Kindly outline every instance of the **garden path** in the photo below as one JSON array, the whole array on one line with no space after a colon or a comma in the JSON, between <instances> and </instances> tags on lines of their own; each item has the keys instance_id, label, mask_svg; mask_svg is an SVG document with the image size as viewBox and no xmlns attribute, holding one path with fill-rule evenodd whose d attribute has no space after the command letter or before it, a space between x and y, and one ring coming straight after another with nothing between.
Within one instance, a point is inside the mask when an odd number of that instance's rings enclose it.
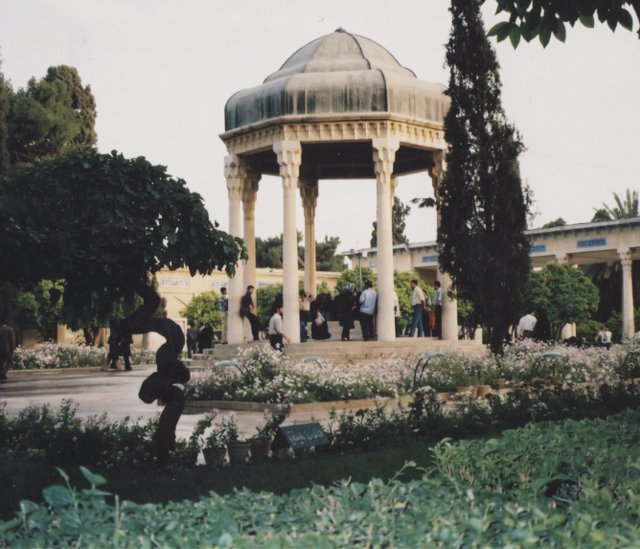
<instances>
[{"instance_id":1,"label":"garden path","mask_svg":"<svg viewBox=\"0 0 640 549\"><path fill-rule=\"evenodd\" d=\"M107 414L108 421L113 422L122 420L127 416L145 421L163 410L158 406L145 404L137 397L141 382L155 370L155 365L133 366L132 372L102 372L98 367L55 370L16 370L8 372L8 380L0 383L0 399L6 402L6 411L11 414L16 414L22 409L32 404L41 405L49 403L54 408L59 407L63 399L71 399L78 404L77 417L85 418L94 415ZM263 418L262 412L235 412L241 435L248 438L256 433L256 427ZM202 418L203 414L182 414L176 430L178 437L188 438L198 420ZM312 416L318 421L326 421L330 412L294 413L285 421L285 425L310 421ZM221 410L221 415L228 415L229 411Z\"/></svg>"}]
</instances>

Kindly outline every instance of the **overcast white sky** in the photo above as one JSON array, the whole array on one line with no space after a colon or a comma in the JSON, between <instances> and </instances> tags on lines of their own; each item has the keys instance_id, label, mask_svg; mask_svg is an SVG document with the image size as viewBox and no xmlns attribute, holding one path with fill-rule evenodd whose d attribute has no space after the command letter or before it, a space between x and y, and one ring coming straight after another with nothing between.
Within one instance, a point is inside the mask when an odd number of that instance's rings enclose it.
<instances>
[{"instance_id":1,"label":"overcast white sky","mask_svg":"<svg viewBox=\"0 0 640 549\"><path fill-rule=\"evenodd\" d=\"M50 65L68 64L77 68L84 84L90 84L97 103L98 147L102 153L116 149L128 157L144 156L155 164L166 165L171 175L185 179L190 189L201 194L212 218L228 229L227 195L223 173L224 146L217 135L224 131L224 103L236 91L259 84L301 46L340 27L378 42L421 79L447 84L448 72L444 65L444 45L448 39L450 20L446 0L339 0L230 0L88 0L0 0L0 52L3 72L15 88L24 87L30 77L42 78ZM613 204L613 194L640 188L640 42L636 34L620 29L613 33L604 24L588 30L577 24L563 45L553 38L545 50L538 42L522 43L515 52L508 41L495 45L501 68L504 110L520 132L528 150L521 158L521 174L534 192L536 216L534 228L562 216L568 223L588 222L601 203ZM340 250L368 247L375 214L375 181L321 181L316 220L316 237L340 236ZM266 177L261 181L256 208L256 235L264 238L282 233L282 189L277 178ZM414 208L407 220L407 235L411 243L436 239L435 213ZM425 174L401 178L396 195L403 201L432 194L430 179ZM494 0L487 0L483 11L487 29L497 22ZM304 228L302 209L299 203L297 225Z\"/></svg>"}]
</instances>

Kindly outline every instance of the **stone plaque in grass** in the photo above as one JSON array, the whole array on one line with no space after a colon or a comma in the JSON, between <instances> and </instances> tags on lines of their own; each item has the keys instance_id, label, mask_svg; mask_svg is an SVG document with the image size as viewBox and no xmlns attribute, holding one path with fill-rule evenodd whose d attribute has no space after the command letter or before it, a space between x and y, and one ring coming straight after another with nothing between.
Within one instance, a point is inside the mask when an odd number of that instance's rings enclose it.
<instances>
[{"instance_id":1,"label":"stone plaque in grass","mask_svg":"<svg viewBox=\"0 0 640 549\"><path fill-rule=\"evenodd\" d=\"M295 450L298 449L329 444L329 441L321 425L316 421L311 423L299 424L288 426L281 426L278 430L271 446L272 451L289 447Z\"/></svg>"}]
</instances>

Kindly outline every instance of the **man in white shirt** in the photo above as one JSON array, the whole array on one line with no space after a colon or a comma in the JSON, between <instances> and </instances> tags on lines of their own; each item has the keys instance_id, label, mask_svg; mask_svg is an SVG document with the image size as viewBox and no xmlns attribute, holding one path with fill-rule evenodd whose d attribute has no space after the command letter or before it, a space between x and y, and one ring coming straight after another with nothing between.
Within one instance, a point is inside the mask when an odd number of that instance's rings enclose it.
<instances>
[{"instance_id":1,"label":"man in white shirt","mask_svg":"<svg viewBox=\"0 0 640 549\"><path fill-rule=\"evenodd\" d=\"M283 337L290 344L290 339L283 331L283 325L282 316L283 308L281 305L276 308L275 312L270 319L268 329L269 340L272 347L276 350L284 352Z\"/></svg>"},{"instance_id":2,"label":"man in white shirt","mask_svg":"<svg viewBox=\"0 0 640 549\"><path fill-rule=\"evenodd\" d=\"M422 313L424 305L424 297L421 289L418 285L418 281L414 279L410 283L413 291L412 300L413 315L412 322L409 334L409 338L414 336L417 327L418 331L418 337L424 337L424 331L422 321Z\"/></svg>"},{"instance_id":3,"label":"man in white shirt","mask_svg":"<svg viewBox=\"0 0 640 549\"><path fill-rule=\"evenodd\" d=\"M517 330L517 336L522 339L527 338L533 339L535 336L535 332L534 332L537 321L534 315L533 311L520 318Z\"/></svg>"},{"instance_id":4,"label":"man in white shirt","mask_svg":"<svg viewBox=\"0 0 640 549\"><path fill-rule=\"evenodd\" d=\"M374 315L377 298L377 292L373 289L371 281L367 281L365 285L365 290L360 297L360 318L363 340L366 341L373 338L373 315Z\"/></svg>"},{"instance_id":5,"label":"man in white shirt","mask_svg":"<svg viewBox=\"0 0 640 549\"><path fill-rule=\"evenodd\" d=\"M220 311L221 321L221 339L223 344L227 344L227 334L228 312L228 305L227 288L223 286L220 291L221 295L219 296L218 301Z\"/></svg>"}]
</instances>

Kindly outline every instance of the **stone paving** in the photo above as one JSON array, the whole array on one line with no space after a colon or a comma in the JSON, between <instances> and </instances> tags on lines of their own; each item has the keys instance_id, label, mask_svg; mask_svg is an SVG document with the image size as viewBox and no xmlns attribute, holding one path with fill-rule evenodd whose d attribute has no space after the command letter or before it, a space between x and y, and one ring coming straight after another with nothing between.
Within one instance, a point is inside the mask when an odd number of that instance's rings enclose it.
<instances>
[{"instance_id":1,"label":"stone paving","mask_svg":"<svg viewBox=\"0 0 640 549\"><path fill-rule=\"evenodd\" d=\"M162 412L162 408L156 404L148 405L142 402L137 396L141 383L156 369L155 365L133 366L132 372L103 372L97 367L60 370L16 370L8 372L8 381L0 381L0 399L7 402L5 410L11 414L16 414L23 408L32 404L40 405L48 403L55 408L59 407L63 399L71 399L78 404L77 417L86 417L106 413L110 422L120 421L127 416L145 421ZM235 412L241 435L248 438L256 433L256 426L263 418L263 413L247 412ZM177 436L187 438L203 414L183 414L176 429ZM304 423L312 420L312 416L317 421L325 421L328 417L329 412L291 414L284 424ZM227 415L230 411L220 409L221 415Z\"/></svg>"}]
</instances>

